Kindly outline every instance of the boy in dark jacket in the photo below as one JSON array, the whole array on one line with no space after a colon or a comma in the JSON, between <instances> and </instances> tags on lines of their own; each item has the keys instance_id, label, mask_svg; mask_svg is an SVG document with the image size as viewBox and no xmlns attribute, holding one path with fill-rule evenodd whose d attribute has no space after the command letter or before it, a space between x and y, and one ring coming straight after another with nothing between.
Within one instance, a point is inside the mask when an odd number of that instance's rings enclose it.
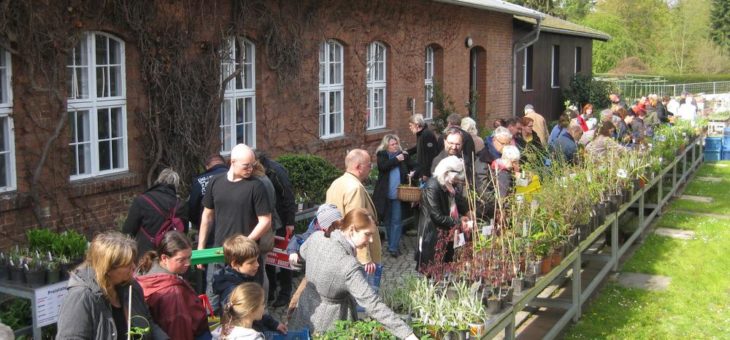
<instances>
[{"instance_id":1,"label":"boy in dark jacket","mask_svg":"<svg viewBox=\"0 0 730 340\"><path fill-rule=\"evenodd\" d=\"M257 282L255 278L259 265L257 260L259 256L259 250L256 242L242 235L236 235L225 240L223 244L224 258L226 266L215 274L214 273L212 286L214 293L220 297L220 303L219 310L224 311L229 301L230 295L234 288L243 283L248 282ZM276 331L285 334L287 333L287 328L285 324L279 322L267 313L262 319L253 323L253 327L257 332Z\"/></svg>"}]
</instances>

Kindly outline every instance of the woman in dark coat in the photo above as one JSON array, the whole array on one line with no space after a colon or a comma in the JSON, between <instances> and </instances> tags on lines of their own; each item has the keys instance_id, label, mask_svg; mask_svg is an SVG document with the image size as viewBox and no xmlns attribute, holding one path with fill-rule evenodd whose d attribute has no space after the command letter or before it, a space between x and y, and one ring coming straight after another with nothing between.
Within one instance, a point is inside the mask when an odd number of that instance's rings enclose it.
<instances>
[{"instance_id":1,"label":"woman in dark coat","mask_svg":"<svg viewBox=\"0 0 730 340\"><path fill-rule=\"evenodd\" d=\"M465 180L463 161L455 156L449 156L441 161L436 167L432 177L427 181L426 186L423 190L421 200L421 212L418 231L418 248L416 252L417 270L423 270L434 263L453 261L453 237L450 233L453 229L458 228L462 230L468 229L467 224L468 205L461 188ZM435 258L438 251L445 251L443 258ZM447 244L439 243L439 239L445 240Z\"/></svg>"},{"instance_id":2,"label":"woman in dark coat","mask_svg":"<svg viewBox=\"0 0 730 340\"><path fill-rule=\"evenodd\" d=\"M177 197L177 191L180 185L179 175L173 169L167 168L162 170L151 188L134 199L129 209L128 215L122 229L123 233L130 235L136 239L138 248L138 256L143 256L146 252L155 250L157 246L153 245L153 240L168 216L173 215L180 219L187 233L188 217L188 205Z\"/></svg>"},{"instance_id":3,"label":"woman in dark coat","mask_svg":"<svg viewBox=\"0 0 730 340\"><path fill-rule=\"evenodd\" d=\"M392 257L396 257L400 255L399 248L399 244L402 232L402 215L401 202L397 199L396 192L399 185L407 182L408 171L406 162L408 154L401 150L399 138L395 135L391 134L386 134L376 152L378 171L378 178L373 195L377 212L382 219L385 226L388 240L388 250Z\"/></svg>"}]
</instances>

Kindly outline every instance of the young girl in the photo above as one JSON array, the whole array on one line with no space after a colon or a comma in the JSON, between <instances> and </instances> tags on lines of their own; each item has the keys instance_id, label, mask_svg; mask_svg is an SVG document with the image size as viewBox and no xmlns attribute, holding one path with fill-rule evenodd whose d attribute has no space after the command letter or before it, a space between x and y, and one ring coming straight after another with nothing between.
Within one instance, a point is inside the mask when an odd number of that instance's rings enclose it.
<instances>
[{"instance_id":1,"label":"young girl","mask_svg":"<svg viewBox=\"0 0 730 340\"><path fill-rule=\"evenodd\" d=\"M248 282L239 285L233 291L230 296L229 301L223 308L222 326L215 331L213 335L213 339L228 340L265 340L264 334L255 331L252 327L253 322L262 319L265 309L264 298L264 290L258 283Z\"/></svg>"},{"instance_id":2,"label":"young girl","mask_svg":"<svg viewBox=\"0 0 730 340\"><path fill-rule=\"evenodd\" d=\"M141 275L136 278L144 290L144 298L150 309L153 318L172 339L190 340L197 339L210 339L211 335L208 328L207 315L202 303L193 288L183 279L179 275L184 274L189 269L192 252L192 246L190 241L184 234L177 231L170 231L165 234L156 251L148 251L140 261L139 270Z\"/></svg>"}]
</instances>

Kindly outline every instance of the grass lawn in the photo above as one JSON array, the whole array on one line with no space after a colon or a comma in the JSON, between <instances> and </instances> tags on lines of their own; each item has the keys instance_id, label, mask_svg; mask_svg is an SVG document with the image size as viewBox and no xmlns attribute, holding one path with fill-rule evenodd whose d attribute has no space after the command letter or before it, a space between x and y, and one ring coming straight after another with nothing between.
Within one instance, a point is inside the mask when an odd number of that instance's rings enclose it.
<instances>
[{"instance_id":1,"label":"grass lawn","mask_svg":"<svg viewBox=\"0 0 730 340\"><path fill-rule=\"evenodd\" d=\"M566 339L730 339L730 255L730 219L690 215L673 212L671 208L658 222L657 227L691 230L695 232L696 239L687 241L652 235L648 236L642 246L622 268L621 272L637 272L672 277L671 283L667 291L657 292L624 288L612 283L607 283L598 296L585 311L581 321L566 331ZM701 191L703 196L724 197L728 199L716 199L715 204L720 210L706 210L703 204L695 204L681 208L685 210L730 214L730 196L722 191L730 191L730 165L727 169L704 164L697 176L726 177L726 181L707 186L695 179L687 188L686 193L696 195ZM690 188L699 191L688 192Z\"/></svg>"},{"instance_id":2,"label":"grass lawn","mask_svg":"<svg viewBox=\"0 0 730 340\"><path fill-rule=\"evenodd\" d=\"M713 203L700 203L688 200L678 199L670 203L670 208L706 213L713 213L730 215L730 204L726 204L730 199L730 162L724 161L725 162L705 163L698 171L695 177L712 177L721 178L721 182L714 182L694 180L688 184L684 191L684 194L698 196L704 196L713 198Z\"/></svg>"}]
</instances>

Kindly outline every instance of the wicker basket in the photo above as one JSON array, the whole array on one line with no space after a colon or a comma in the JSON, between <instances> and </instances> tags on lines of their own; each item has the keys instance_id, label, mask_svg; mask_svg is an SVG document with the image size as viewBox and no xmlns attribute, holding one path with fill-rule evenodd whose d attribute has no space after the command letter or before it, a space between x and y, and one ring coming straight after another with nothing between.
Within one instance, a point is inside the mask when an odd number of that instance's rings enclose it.
<instances>
[{"instance_id":1,"label":"wicker basket","mask_svg":"<svg viewBox=\"0 0 730 340\"><path fill-rule=\"evenodd\" d=\"M398 200L405 202L419 202L421 198L421 191L419 187L410 186L410 177L408 186L399 186L396 193Z\"/></svg>"}]
</instances>

